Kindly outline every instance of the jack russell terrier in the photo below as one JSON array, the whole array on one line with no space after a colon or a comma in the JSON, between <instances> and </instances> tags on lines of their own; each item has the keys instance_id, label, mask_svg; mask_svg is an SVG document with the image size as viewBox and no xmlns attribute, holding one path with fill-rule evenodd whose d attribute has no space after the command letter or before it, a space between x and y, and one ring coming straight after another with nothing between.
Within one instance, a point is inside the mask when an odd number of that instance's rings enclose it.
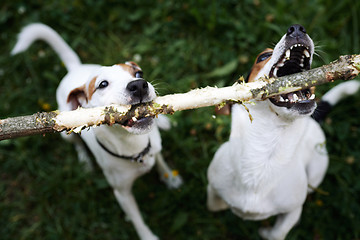
<instances>
[{"instance_id":1,"label":"jack russell terrier","mask_svg":"<svg viewBox=\"0 0 360 240\"><path fill-rule=\"evenodd\" d=\"M156 162L162 178L170 188L178 188L182 182L182 178L169 168L163 160L161 153L161 139L158 127L169 128L170 124L166 117L160 115L158 121L148 117L134 121L128 121L125 125L101 126L83 131L80 136L73 134L69 135L61 134L68 140L75 144L79 159L85 163L85 167L89 170L92 168L86 148L83 142L88 146L112 188L120 205L133 224L140 238L144 240L158 239L150 230L143 220L131 191L133 183L136 179L150 170ZM38 23L28 25L21 32L12 53L13 55L26 50L35 40L42 40L48 43L57 53L67 68L68 73L63 79L57 89L56 95L59 111L70 111L79 107L88 108L108 105L112 104L129 105L152 101L156 96L154 88L151 84L143 79L143 73L140 67L133 62L128 62L111 66L104 66L88 64L82 64L77 55L55 31L46 25Z\"/></svg>"},{"instance_id":2,"label":"jack russell terrier","mask_svg":"<svg viewBox=\"0 0 360 240\"><path fill-rule=\"evenodd\" d=\"M287 94L275 96L264 101L252 101L245 104L249 112L240 104L232 105L232 123L229 141L223 144L216 153L208 169L207 205L210 211L217 211L230 208L235 215L247 220L261 220L278 214L274 227L269 228L260 228L259 233L264 239L284 239L293 226L299 221L303 204L308 193L319 185L323 179L328 165L328 157L325 145L325 136L319 125L311 116L317 105L314 99L314 95L310 89L307 89ZM276 45L274 49L267 49L258 56L247 79L251 83L261 77L279 77L303 71L310 69L315 46L302 25L292 25L287 32ZM322 106L331 106L344 97L355 93L359 88L359 82L354 80L339 85L324 95ZM319 111L316 116L319 120L323 112ZM248 117L252 115L253 121Z\"/></svg>"}]
</instances>

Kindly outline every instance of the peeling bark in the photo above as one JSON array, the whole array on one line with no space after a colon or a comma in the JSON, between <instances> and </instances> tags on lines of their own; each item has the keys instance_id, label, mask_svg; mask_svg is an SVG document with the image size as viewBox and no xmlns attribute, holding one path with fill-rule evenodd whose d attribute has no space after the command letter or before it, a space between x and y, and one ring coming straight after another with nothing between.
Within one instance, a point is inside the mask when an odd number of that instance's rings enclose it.
<instances>
[{"instance_id":1,"label":"peeling bark","mask_svg":"<svg viewBox=\"0 0 360 240\"><path fill-rule=\"evenodd\" d=\"M28 116L17 117L0 120L0 140L30 135L47 133L57 131L79 132L83 129L92 126L97 126L103 124L125 124L129 119L148 117L155 117L159 114L172 114L176 111L178 111L223 104L228 101L241 102L248 101L252 99L263 100L274 95L283 94L338 80L347 80L352 79L358 75L360 70L360 55L346 55L327 65L304 72L278 78L263 78L258 81L250 83L237 83L232 86L222 88L210 87L192 90L189 92L181 94L173 94L155 98L153 102L131 106L111 106L88 109L79 109L69 112L57 112L38 113Z\"/></svg>"}]
</instances>

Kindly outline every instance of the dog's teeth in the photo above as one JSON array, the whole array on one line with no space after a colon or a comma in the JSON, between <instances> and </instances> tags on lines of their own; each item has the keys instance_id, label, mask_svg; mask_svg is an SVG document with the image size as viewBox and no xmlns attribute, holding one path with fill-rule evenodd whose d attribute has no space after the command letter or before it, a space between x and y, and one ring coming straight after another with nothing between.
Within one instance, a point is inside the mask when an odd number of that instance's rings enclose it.
<instances>
[{"instance_id":1,"label":"dog's teeth","mask_svg":"<svg viewBox=\"0 0 360 240\"><path fill-rule=\"evenodd\" d=\"M294 92L293 97L294 102L297 102L299 99L297 95L297 93L296 95Z\"/></svg>"},{"instance_id":2,"label":"dog's teeth","mask_svg":"<svg viewBox=\"0 0 360 240\"><path fill-rule=\"evenodd\" d=\"M290 58L290 49L292 49L292 46L291 48L287 50L285 54L285 58L288 59Z\"/></svg>"},{"instance_id":3,"label":"dog's teeth","mask_svg":"<svg viewBox=\"0 0 360 240\"><path fill-rule=\"evenodd\" d=\"M283 97L281 95L279 98L279 101L284 102L285 101Z\"/></svg>"},{"instance_id":4,"label":"dog's teeth","mask_svg":"<svg viewBox=\"0 0 360 240\"><path fill-rule=\"evenodd\" d=\"M275 68L273 72L273 74L276 78L277 74L278 68Z\"/></svg>"},{"instance_id":5,"label":"dog's teeth","mask_svg":"<svg viewBox=\"0 0 360 240\"><path fill-rule=\"evenodd\" d=\"M310 54L308 50L304 50L304 52L303 52L306 57L309 58L310 56Z\"/></svg>"},{"instance_id":6,"label":"dog's teeth","mask_svg":"<svg viewBox=\"0 0 360 240\"><path fill-rule=\"evenodd\" d=\"M316 99L315 98L315 94L312 94L309 99L310 100Z\"/></svg>"},{"instance_id":7,"label":"dog's teeth","mask_svg":"<svg viewBox=\"0 0 360 240\"><path fill-rule=\"evenodd\" d=\"M138 119L136 117L132 117L132 119L135 123Z\"/></svg>"}]
</instances>

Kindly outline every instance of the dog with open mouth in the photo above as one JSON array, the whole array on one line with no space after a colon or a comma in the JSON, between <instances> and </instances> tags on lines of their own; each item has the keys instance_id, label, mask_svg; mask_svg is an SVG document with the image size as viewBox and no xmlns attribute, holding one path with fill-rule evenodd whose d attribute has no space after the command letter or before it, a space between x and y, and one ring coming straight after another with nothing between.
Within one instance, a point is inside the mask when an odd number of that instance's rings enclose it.
<instances>
[{"instance_id":1,"label":"dog with open mouth","mask_svg":"<svg viewBox=\"0 0 360 240\"><path fill-rule=\"evenodd\" d=\"M82 131L81 135L70 135L62 134L63 137L75 144L79 160L85 163L85 167L90 171L92 167L85 144L95 157L98 164L102 169L105 176L112 187L115 195L120 205L133 224L140 238L144 240L151 240L158 239L144 222L138 208L131 190L133 184L136 179L150 170L156 162L161 177L171 189L181 186L182 180L176 172L171 170L164 161L161 154L161 139L158 127L169 128L169 121L162 116L155 120L152 118L132 119L123 125L108 126L104 125ZM135 62L128 62L111 66L104 66L89 64L82 64L77 55L54 30L43 24L38 23L28 25L21 32L12 53L13 55L26 50L34 41L39 39L48 43L57 53L67 68L68 73L63 79L57 89L56 95L59 111L70 111L80 107L87 108L105 106L112 104L131 105L152 101L156 96L154 88L150 83L144 80L141 68Z\"/></svg>"},{"instance_id":2,"label":"dog with open mouth","mask_svg":"<svg viewBox=\"0 0 360 240\"><path fill-rule=\"evenodd\" d=\"M317 106L312 88L276 96L263 101L251 101L245 104L249 111L239 104L234 104L231 111L232 117L231 132L229 140L218 149L208 169L207 205L210 211L217 211L230 208L235 215L247 220L261 220L277 214L276 222L273 227L260 229L259 234L266 239L284 239L293 226L299 221L306 196L323 181L328 165L328 157L325 145L325 136L319 124L311 117ZM251 83L264 76L273 77L280 77L304 71L310 69L314 52L314 44L303 26L297 24L289 27L286 33L275 46L274 50L268 49L259 54L246 80ZM359 89L359 82L351 81L339 85L328 92L323 98L321 105L333 105L345 96L353 94ZM325 112L319 112L316 116L321 119ZM254 120L250 120L249 113Z\"/></svg>"}]
</instances>

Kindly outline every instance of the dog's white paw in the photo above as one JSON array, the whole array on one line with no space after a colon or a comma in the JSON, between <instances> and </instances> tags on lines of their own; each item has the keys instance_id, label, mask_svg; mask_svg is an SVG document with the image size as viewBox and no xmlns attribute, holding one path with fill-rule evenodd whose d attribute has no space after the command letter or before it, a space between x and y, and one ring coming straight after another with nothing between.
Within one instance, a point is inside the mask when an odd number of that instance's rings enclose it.
<instances>
[{"instance_id":1,"label":"dog's white paw","mask_svg":"<svg viewBox=\"0 0 360 240\"><path fill-rule=\"evenodd\" d=\"M168 188L172 189L176 189L180 187L183 183L183 181L177 170L171 170L173 171L168 171L163 174L162 173L161 179L167 186Z\"/></svg>"},{"instance_id":2,"label":"dog's white paw","mask_svg":"<svg viewBox=\"0 0 360 240\"><path fill-rule=\"evenodd\" d=\"M273 228L268 227L264 227L259 229L259 235L263 238L269 240L284 240L285 238L286 237L275 232Z\"/></svg>"},{"instance_id":3,"label":"dog's white paw","mask_svg":"<svg viewBox=\"0 0 360 240\"><path fill-rule=\"evenodd\" d=\"M94 167L91 161L91 159L89 155L84 146L79 144L75 144L75 148L77 152L79 162L83 164L84 166L84 170L87 172L92 172L94 169Z\"/></svg>"},{"instance_id":4,"label":"dog's white paw","mask_svg":"<svg viewBox=\"0 0 360 240\"><path fill-rule=\"evenodd\" d=\"M159 240L159 239L156 235L152 234L150 235L145 237L141 237L141 240Z\"/></svg>"}]
</instances>

